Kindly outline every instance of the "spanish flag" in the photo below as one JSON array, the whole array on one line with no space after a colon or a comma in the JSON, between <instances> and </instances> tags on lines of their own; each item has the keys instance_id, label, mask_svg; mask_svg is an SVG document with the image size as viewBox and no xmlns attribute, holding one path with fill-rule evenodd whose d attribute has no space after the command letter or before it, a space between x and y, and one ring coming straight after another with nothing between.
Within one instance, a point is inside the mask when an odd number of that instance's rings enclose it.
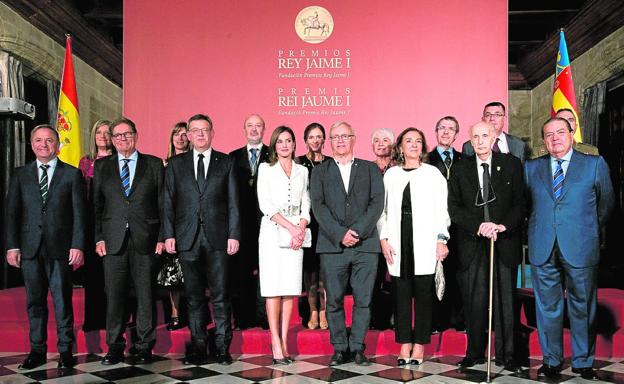
<instances>
[{"instance_id":1,"label":"spanish flag","mask_svg":"<svg viewBox=\"0 0 624 384\"><path fill-rule=\"evenodd\" d=\"M62 77L57 116L57 123L56 128L59 133L60 139L59 159L67 163L77 167L82 155L79 115L79 110L71 48L71 36L66 34L66 48L64 65Z\"/></svg>"},{"instance_id":2,"label":"spanish flag","mask_svg":"<svg viewBox=\"0 0 624 384\"><path fill-rule=\"evenodd\" d=\"M555 79L553 89L553 94L551 114L553 118L558 110L565 108L572 110L575 116L577 127L574 137L576 142L582 142L582 137L580 124L572 76L572 72L565 39L563 29L560 32L560 42L557 58Z\"/></svg>"}]
</instances>

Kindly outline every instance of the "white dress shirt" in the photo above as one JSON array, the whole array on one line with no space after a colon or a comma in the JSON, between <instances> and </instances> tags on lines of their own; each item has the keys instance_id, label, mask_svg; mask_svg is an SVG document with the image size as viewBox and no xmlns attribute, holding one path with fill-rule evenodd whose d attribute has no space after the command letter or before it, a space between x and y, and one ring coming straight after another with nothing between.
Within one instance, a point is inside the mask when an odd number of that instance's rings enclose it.
<instances>
[{"instance_id":1,"label":"white dress shirt","mask_svg":"<svg viewBox=\"0 0 624 384\"><path fill-rule=\"evenodd\" d=\"M335 160L336 163L339 169L345 190L345 192L349 193L349 186L350 176L352 168L352 166L354 162L354 158L350 158L352 159L348 161L344 164L342 164L337 160Z\"/></svg>"},{"instance_id":2,"label":"white dress shirt","mask_svg":"<svg viewBox=\"0 0 624 384\"><path fill-rule=\"evenodd\" d=\"M483 176L484 168L480 165L484 163L488 164L489 173L491 176L491 168L492 156L490 153L490 155L486 161L482 161L478 156L476 157L477 163L477 168L479 180L479 185L482 190L483 187Z\"/></svg>"},{"instance_id":3,"label":"white dress shirt","mask_svg":"<svg viewBox=\"0 0 624 384\"><path fill-rule=\"evenodd\" d=\"M500 132L502 133L498 136L498 146L500 150L501 153L509 153L509 147L507 141L507 136L504 132Z\"/></svg>"},{"instance_id":4,"label":"white dress shirt","mask_svg":"<svg viewBox=\"0 0 624 384\"><path fill-rule=\"evenodd\" d=\"M52 179L58 160L57 156L53 159L51 160L46 164L50 167L47 169L48 181L48 189ZM41 177L43 173L43 170L39 167L44 164L37 159L36 162L38 174L38 183L41 179Z\"/></svg>"},{"instance_id":5,"label":"white dress shirt","mask_svg":"<svg viewBox=\"0 0 624 384\"><path fill-rule=\"evenodd\" d=\"M203 152L199 152L195 149L193 149L193 155L194 173L196 180L197 178L197 171L198 155L203 153L204 157L203 159L205 175L203 176L207 176L209 164L210 162L211 153L212 149L210 148Z\"/></svg>"}]
</instances>

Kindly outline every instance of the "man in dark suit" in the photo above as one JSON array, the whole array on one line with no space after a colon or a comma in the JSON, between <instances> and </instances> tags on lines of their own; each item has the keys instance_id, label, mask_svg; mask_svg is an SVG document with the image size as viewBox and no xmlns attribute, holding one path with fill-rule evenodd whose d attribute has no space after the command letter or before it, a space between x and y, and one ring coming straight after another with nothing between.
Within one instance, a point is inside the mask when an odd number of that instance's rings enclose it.
<instances>
[{"instance_id":1,"label":"man in dark suit","mask_svg":"<svg viewBox=\"0 0 624 384\"><path fill-rule=\"evenodd\" d=\"M458 263L456 255L457 247L455 236L456 227L452 225L449 229L450 238L447 245L451 256L444 259L444 270L447 277L445 292L442 301L434 300L432 319L433 330L439 332L451 327L459 331L465 330L461 296L457 278ZM438 145L427 155L428 163L438 168L444 177L449 181L453 164L462 160L462 153L452 147L459 131L459 124L455 116L445 116L436 122L435 132Z\"/></svg>"},{"instance_id":2,"label":"man in dark suit","mask_svg":"<svg viewBox=\"0 0 624 384\"><path fill-rule=\"evenodd\" d=\"M471 156L454 165L449 182L448 208L452 222L456 225L457 249L460 283L464 301L464 308L467 336L467 349L465 358L457 364L462 368L467 368L483 361L487 344L489 261L490 239L494 239L494 316L496 363L511 371L519 372L521 368L514 359L514 333L516 320L514 313L517 268L522 256L522 226L525 216L525 202L521 163L515 156L493 152L491 148L496 138L495 128L487 122L479 122L470 128L470 139L477 156Z\"/></svg>"},{"instance_id":3,"label":"man in dark suit","mask_svg":"<svg viewBox=\"0 0 624 384\"><path fill-rule=\"evenodd\" d=\"M382 176L375 164L371 162L354 158L355 132L347 122L338 122L332 126L329 136L333 152L333 160L323 162L313 169L310 191L313 211L320 228L316 248L321 260L321 275L326 287L326 307L330 333L330 340L334 348L334 353L330 362L330 366L338 365L350 360L346 353L350 350L354 362L359 365L371 365L364 353L365 346L364 341L370 319L370 304L377 270L378 256L381 250L376 224L382 212L384 204L384 188ZM352 285L354 302L351 332L347 335L344 310L344 296L349 281Z\"/></svg>"},{"instance_id":4,"label":"man in dark suit","mask_svg":"<svg viewBox=\"0 0 624 384\"><path fill-rule=\"evenodd\" d=\"M139 153L136 149L138 134L134 122L126 118L121 118L111 123L112 142L118 154L97 160L94 168L93 191L95 215L96 253L103 258L104 275L107 300L107 316L106 323L108 352L102 360L103 365L114 365L124 360L125 340L123 336L126 325L128 292L133 286L136 296L136 324L137 338L134 345L138 352L134 359L135 364L149 364L152 360L152 351L156 338L153 293L156 254L161 254L164 248L161 235L162 207L164 168L161 160L153 156Z\"/></svg>"},{"instance_id":5,"label":"man in dark suit","mask_svg":"<svg viewBox=\"0 0 624 384\"><path fill-rule=\"evenodd\" d=\"M525 160L529 158L530 153L527 145L522 139L504 132L506 111L504 104L496 101L486 104L483 112L482 121L487 122L495 127L496 137L492 145L492 152L510 153L519 159L524 164ZM476 154L470 140L463 143L462 151L464 155L471 156Z\"/></svg>"},{"instance_id":6,"label":"man in dark suit","mask_svg":"<svg viewBox=\"0 0 624 384\"><path fill-rule=\"evenodd\" d=\"M556 117L550 119L544 124L542 134L549 155L525 163L525 178L532 205L530 213L528 237L532 280L536 302L538 332L543 356L543 365L538 371L538 376L557 377L562 368L563 358L563 334L564 302L566 300L572 338L572 371L589 380L598 379L592 367L595 353L596 331L595 321L597 301L597 282L600 251L600 229L605 223L614 205L614 192L607 165L602 157L584 154L573 149L573 129L566 119Z\"/></svg>"},{"instance_id":7,"label":"man in dark suit","mask_svg":"<svg viewBox=\"0 0 624 384\"><path fill-rule=\"evenodd\" d=\"M234 255L238 250L241 237L238 194L235 167L230 157L210 148L215 133L211 119L202 113L189 118L187 135L194 149L171 159L166 170L165 214L164 227L166 250L172 254L179 252L184 278L184 284L188 305L192 347L184 360L185 364L200 365L206 363L208 336L206 332L208 310L205 295L206 282L210 290L215 324L216 361L223 365L231 364L232 359L228 349L233 335L230 322L231 308L227 282L230 255Z\"/></svg>"},{"instance_id":8,"label":"man in dark suit","mask_svg":"<svg viewBox=\"0 0 624 384\"><path fill-rule=\"evenodd\" d=\"M80 171L58 159L59 134L50 125L39 125L31 132L31 144L36 160L16 170L11 180L7 198L6 214L13 221L6 226L7 264L21 269L26 291L29 325L30 353L19 368L32 369L46 363L48 310L47 303L48 288L52 292L57 329L59 359L58 366L59 370L68 370L76 364L71 351L74 345L71 268L82 266L85 241L83 227L85 223L85 191Z\"/></svg>"},{"instance_id":9,"label":"man in dark suit","mask_svg":"<svg viewBox=\"0 0 624 384\"><path fill-rule=\"evenodd\" d=\"M233 151L229 155L236 167L236 172L241 214L245 216L247 220L241 220L241 238L239 252L230 258L230 289L232 304L232 311L236 326L241 329L260 326L268 330L268 325L264 298L260 295L258 275L258 241L261 216L258 206L258 201L256 188L257 170L260 163L268 161L269 153L268 147L262 143L265 127L265 123L261 116L253 114L246 119L243 126L247 144L243 147Z\"/></svg>"}]
</instances>

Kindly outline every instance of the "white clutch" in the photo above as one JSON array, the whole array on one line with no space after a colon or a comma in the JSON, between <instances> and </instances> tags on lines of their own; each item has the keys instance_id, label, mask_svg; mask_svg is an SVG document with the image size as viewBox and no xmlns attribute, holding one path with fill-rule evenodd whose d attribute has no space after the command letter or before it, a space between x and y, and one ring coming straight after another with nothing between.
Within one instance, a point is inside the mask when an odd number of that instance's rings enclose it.
<instances>
[{"instance_id":1,"label":"white clutch","mask_svg":"<svg viewBox=\"0 0 624 384\"><path fill-rule=\"evenodd\" d=\"M445 290L445 281L443 265L441 261L437 261L434 280L435 280L435 292L438 299L440 301L442 300Z\"/></svg>"},{"instance_id":2,"label":"white clutch","mask_svg":"<svg viewBox=\"0 0 624 384\"><path fill-rule=\"evenodd\" d=\"M278 235L279 239L278 240L280 248L290 248L290 244L292 236L288 230L282 226L278 226ZM302 246L303 248L307 248L311 247L312 241L312 237L310 228L306 228L305 233L304 240Z\"/></svg>"}]
</instances>

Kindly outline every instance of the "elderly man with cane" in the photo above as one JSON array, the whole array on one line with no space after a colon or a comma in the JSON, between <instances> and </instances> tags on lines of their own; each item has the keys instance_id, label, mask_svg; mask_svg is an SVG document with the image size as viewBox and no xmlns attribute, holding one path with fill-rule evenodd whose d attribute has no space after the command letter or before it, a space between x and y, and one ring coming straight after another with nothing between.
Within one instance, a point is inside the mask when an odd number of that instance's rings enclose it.
<instances>
[{"instance_id":1,"label":"elderly man with cane","mask_svg":"<svg viewBox=\"0 0 624 384\"><path fill-rule=\"evenodd\" d=\"M514 358L514 329L515 325L514 308L517 268L522 256L522 243L521 230L525 217L525 204L522 163L512 155L493 152L491 148L496 136L494 126L485 122L480 122L470 127L469 136L476 154L456 163L449 182L448 209L452 221L457 227L457 237L460 285L463 295L467 336L467 349L465 358L457 364L463 369L485 362L486 338L491 335L491 317L488 325L488 295L496 333L495 347L497 364L512 372L521 372L521 368ZM488 352L488 380L490 354Z\"/></svg>"}]
</instances>

